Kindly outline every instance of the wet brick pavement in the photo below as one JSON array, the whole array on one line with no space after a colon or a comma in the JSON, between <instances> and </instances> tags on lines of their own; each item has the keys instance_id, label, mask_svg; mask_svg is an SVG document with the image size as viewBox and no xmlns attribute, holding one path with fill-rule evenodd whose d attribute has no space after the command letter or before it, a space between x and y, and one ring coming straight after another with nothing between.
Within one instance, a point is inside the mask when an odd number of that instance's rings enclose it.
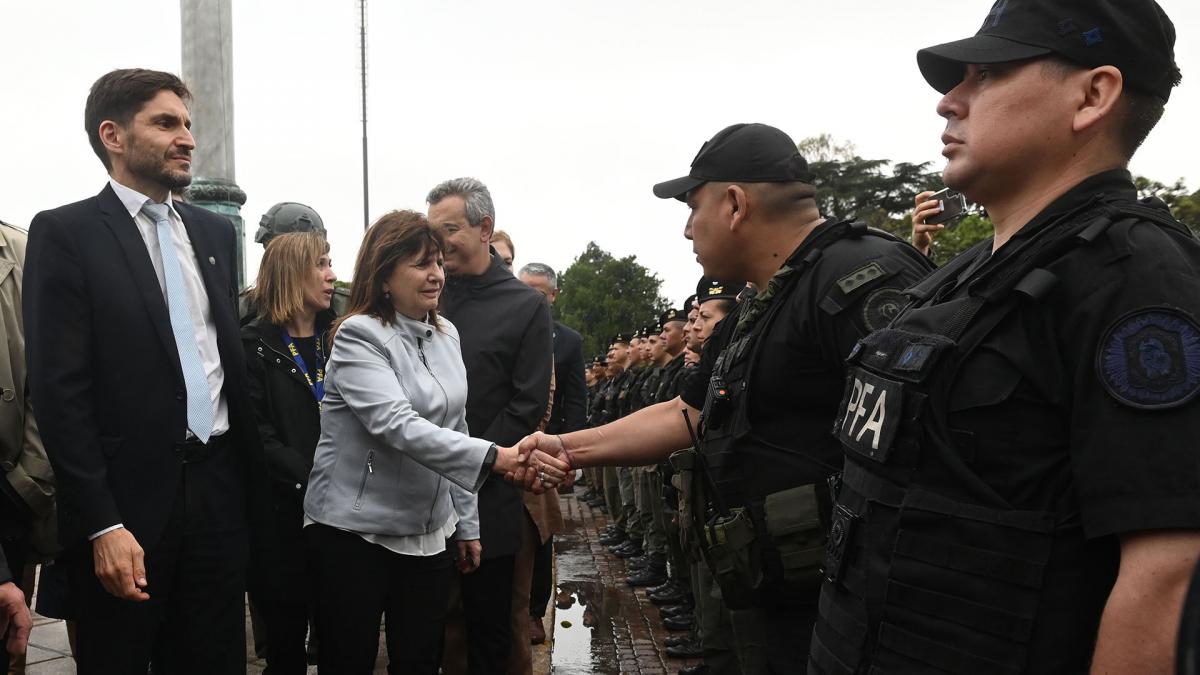
<instances>
[{"instance_id":1,"label":"wet brick pavement","mask_svg":"<svg viewBox=\"0 0 1200 675\"><path fill-rule=\"evenodd\" d=\"M582 494L583 488L578 486L576 494L562 495L560 501L566 527L564 532L555 536L557 587L557 613L552 652L552 671L555 675L616 674L658 675L675 672L681 667L696 662L666 656L664 641L670 633L661 626L658 608L649 601L643 589L634 589L625 582L626 574L624 561L610 554L596 539L610 520L598 510L579 502L575 495Z\"/></svg>"}]
</instances>

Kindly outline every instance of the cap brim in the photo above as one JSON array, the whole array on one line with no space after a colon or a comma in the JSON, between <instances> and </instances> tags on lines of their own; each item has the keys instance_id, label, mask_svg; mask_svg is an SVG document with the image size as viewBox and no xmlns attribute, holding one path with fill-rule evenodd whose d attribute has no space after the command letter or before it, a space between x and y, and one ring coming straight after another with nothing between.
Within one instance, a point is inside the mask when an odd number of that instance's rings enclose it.
<instances>
[{"instance_id":1,"label":"cap brim","mask_svg":"<svg viewBox=\"0 0 1200 675\"><path fill-rule=\"evenodd\" d=\"M1022 43L992 35L977 35L972 37L919 50L917 54L918 66L926 81L936 90L945 95L962 81L965 65L970 64L990 64L1017 61L1052 54L1052 49Z\"/></svg>"},{"instance_id":2,"label":"cap brim","mask_svg":"<svg viewBox=\"0 0 1200 675\"><path fill-rule=\"evenodd\" d=\"M673 198L682 200L688 192L703 184L708 181L701 179L689 176L679 178L657 184L653 188L653 192L655 196L661 199L668 199Z\"/></svg>"}]
</instances>

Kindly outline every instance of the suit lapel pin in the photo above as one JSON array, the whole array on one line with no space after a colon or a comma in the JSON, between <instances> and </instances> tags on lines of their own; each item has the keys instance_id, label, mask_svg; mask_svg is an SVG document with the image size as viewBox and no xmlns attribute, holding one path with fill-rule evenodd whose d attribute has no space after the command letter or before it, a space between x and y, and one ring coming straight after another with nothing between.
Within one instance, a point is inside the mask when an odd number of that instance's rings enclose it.
<instances>
[{"instance_id":1,"label":"suit lapel pin","mask_svg":"<svg viewBox=\"0 0 1200 675\"><path fill-rule=\"evenodd\" d=\"M215 257L209 255L208 260L209 264L215 266L216 262Z\"/></svg>"}]
</instances>

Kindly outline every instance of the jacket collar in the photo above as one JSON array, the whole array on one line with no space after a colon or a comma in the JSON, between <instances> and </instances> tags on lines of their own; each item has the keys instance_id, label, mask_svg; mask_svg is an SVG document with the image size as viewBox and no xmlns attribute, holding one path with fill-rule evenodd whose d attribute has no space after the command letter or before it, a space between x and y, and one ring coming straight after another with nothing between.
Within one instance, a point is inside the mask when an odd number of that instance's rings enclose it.
<instances>
[{"instance_id":1,"label":"jacket collar","mask_svg":"<svg viewBox=\"0 0 1200 675\"><path fill-rule=\"evenodd\" d=\"M458 286L473 290L488 287L496 284L515 279L512 273L504 265L493 247L489 246L490 256L490 264L487 270L481 275L460 275L450 276L446 282L447 286Z\"/></svg>"},{"instance_id":2,"label":"jacket collar","mask_svg":"<svg viewBox=\"0 0 1200 675\"><path fill-rule=\"evenodd\" d=\"M391 324L394 329L400 334L419 339L427 339L433 336L433 332L437 332L437 328L426 320L416 320L403 315L397 312Z\"/></svg>"},{"instance_id":3,"label":"jacket collar","mask_svg":"<svg viewBox=\"0 0 1200 675\"><path fill-rule=\"evenodd\" d=\"M242 329L243 339L260 340L273 349L285 351L279 327L267 322L260 317L257 316L245 324ZM332 310L326 310L316 314L316 334L325 338L333 321L337 317Z\"/></svg>"},{"instance_id":4,"label":"jacket collar","mask_svg":"<svg viewBox=\"0 0 1200 675\"><path fill-rule=\"evenodd\" d=\"M110 177L109 184L118 199L132 218L135 219L146 203L154 203L151 198L121 184L114 179ZM166 203L169 209L182 221L181 217L175 207L174 199L168 199Z\"/></svg>"}]
</instances>

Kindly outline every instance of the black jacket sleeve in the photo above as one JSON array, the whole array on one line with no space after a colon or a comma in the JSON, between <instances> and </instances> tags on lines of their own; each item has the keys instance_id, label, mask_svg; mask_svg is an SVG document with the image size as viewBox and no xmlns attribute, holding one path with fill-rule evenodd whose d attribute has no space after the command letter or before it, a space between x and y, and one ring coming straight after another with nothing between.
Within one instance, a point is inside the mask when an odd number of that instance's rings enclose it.
<instances>
[{"instance_id":1,"label":"black jacket sleeve","mask_svg":"<svg viewBox=\"0 0 1200 675\"><path fill-rule=\"evenodd\" d=\"M51 211L36 215L31 225L23 284L28 373L31 391L41 419L55 421L40 428L56 476L58 496L70 513L80 518L79 530L90 534L123 522L109 485L99 424L94 414L96 391L92 365L92 333L95 322L90 310L88 287L94 280L85 279L78 246L65 225Z\"/></svg>"},{"instance_id":2,"label":"black jacket sleeve","mask_svg":"<svg viewBox=\"0 0 1200 675\"><path fill-rule=\"evenodd\" d=\"M567 346L566 358L561 369L556 374L557 386L561 388L564 417L564 432L571 432L584 428L586 415L586 381L585 381L581 339L577 333L570 332L571 342Z\"/></svg>"},{"instance_id":3,"label":"black jacket sleeve","mask_svg":"<svg viewBox=\"0 0 1200 675\"><path fill-rule=\"evenodd\" d=\"M311 468L301 455L286 442L284 434L280 433L273 418L271 400L272 396L266 368L254 342L244 342L248 379L248 390L255 414L258 434L264 450L268 473L272 482L293 485L306 485ZM297 500L303 499L303 491L296 490Z\"/></svg>"},{"instance_id":4,"label":"black jacket sleeve","mask_svg":"<svg viewBox=\"0 0 1200 675\"><path fill-rule=\"evenodd\" d=\"M472 435L490 440L502 446L512 446L525 436L535 431L545 414L549 401L551 376L553 367L553 346L549 305L538 298L538 302L530 302L529 318L512 370L512 385L513 397L496 416L487 429L481 435L472 430Z\"/></svg>"}]
</instances>

